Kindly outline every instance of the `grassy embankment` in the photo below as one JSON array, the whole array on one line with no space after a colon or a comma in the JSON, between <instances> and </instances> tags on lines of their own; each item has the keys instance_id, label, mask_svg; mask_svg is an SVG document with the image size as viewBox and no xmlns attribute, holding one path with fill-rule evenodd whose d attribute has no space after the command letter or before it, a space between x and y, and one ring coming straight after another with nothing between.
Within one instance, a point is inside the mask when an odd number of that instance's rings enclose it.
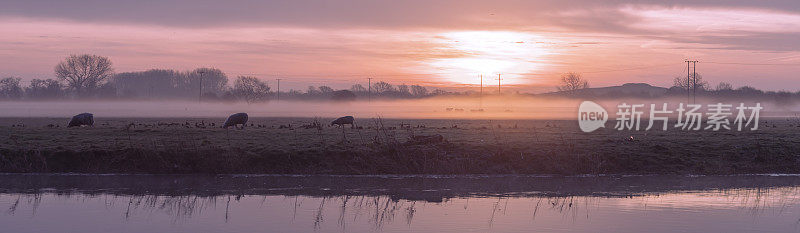
<instances>
[{"instance_id":1,"label":"grassy embankment","mask_svg":"<svg viewBox=\"0 0 800 233\"><path fill-rule=\"evenodd\" d=\"M763 119L759 131L681 131L677 130L623 131L604 128L592 133L581 133L574 121L508 120L426 120L358 119L359 129L327 127L328 119L252 118L246 130L222 129L218 127L224 119L181 119L171 118L149 119L96 119L96 127L64 128L68 119L52 118L2 118L0 124L0 172L161 173L277 173L316 174L732 174L755 173L799 173L800 168L800 122L794 119ZM312 127L314 121L322 121L323 127ZM401 127L401 123L409 124L410 128Z\"/></svg>"}]
</instances>

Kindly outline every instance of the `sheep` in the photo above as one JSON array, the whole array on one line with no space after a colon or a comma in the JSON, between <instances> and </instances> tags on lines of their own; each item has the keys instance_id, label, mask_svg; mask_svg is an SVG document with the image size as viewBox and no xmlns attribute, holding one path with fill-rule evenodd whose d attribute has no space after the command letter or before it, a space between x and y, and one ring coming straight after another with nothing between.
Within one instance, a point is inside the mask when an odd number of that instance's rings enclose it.
<instances>
[{"instance_id":1,"label":"sheep","mask_svg":"<svg viewBox=\"0 0 800 233\"><path fill-rule=\"evenodd\" d=\"M93 118L93 114L89 113L82 113L72 117L70 123L69 121L68 127L81 126L85 126L83 125L89 126L93 126L94 122Z\"/></svg>"},{"instance_id":2,"label":"sheep","mask_svg":"<svg viewBox=\"0 0 800 233\"><path fill-rule=\"evenodd\" d=\"M242 125L242 129L244 129L248 120L248 114L246 113L236 113L231 115L230 115L224 123L223 128L227 128L232 126L236 128L236 126L241 124Z\"/></svg>"},{"instance_id":3,"label":"sheep","mask_svg":"<svg viewBox=\"0 0 800 233\"><path fill-rule=\"evenodd\" d=\"M345 117L341 117L333 121L332 121L330 125L333 126L333 125L342 126L346 124L350 124L352 129L354 126L354 117L352 116L343 116Z\"/></svg>"}]
</instances>

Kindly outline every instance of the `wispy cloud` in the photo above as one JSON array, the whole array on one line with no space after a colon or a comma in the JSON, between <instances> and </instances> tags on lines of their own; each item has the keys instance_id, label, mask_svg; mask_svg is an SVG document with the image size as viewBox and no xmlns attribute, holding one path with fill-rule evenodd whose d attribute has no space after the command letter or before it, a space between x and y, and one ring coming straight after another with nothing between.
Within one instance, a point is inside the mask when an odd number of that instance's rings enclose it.
<instances>
[{"instance_id":1,"label":"wispy cloud","mask_svg":"<svg viewBox=\"0 0 800 233\"><path fill-rule=\"evenodd\" d=\"M800 43L794 42L800 35L800 3L793 1L730 1L723 3L688 1L591 1L587 0L539 1L416 0L398 1L348 0L251 1L247 0L219 1L201 0L103 1L85 0L55 1L36 0L5 2L0 10L0 75L38 77L50 75L57 61L72 53L94 53L112 57L118 72L159 68L189 69L201 66L219 67L233 75L248 74L265 77L285 75L317 85L347 86L369 76L395 81L446 85L475 83L475 75L507 73L508 82L543 87L551 86L561 73L570 71L583 72L597 86L639 81L668 85L684 58L712 60L750 60L777 61L778 57L799 57ZM756 83L762 88L781 88L792 82L798 68L788 67L766 71L761 68L741 66L735 70L723 67L709 67L703 71L708 80L731 80L735 84L746 84L754 77L770 71L770 81ZM648 67L675 62L676 68L627 69L631 67Z\"/></svg>"}]
</instances>

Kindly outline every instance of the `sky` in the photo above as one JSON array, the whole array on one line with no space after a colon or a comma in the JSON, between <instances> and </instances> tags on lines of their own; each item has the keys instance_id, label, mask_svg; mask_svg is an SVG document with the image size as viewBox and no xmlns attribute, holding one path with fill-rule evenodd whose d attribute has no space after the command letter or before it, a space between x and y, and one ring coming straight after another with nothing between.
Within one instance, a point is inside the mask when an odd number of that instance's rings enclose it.
<instances>
[{"instance_id":1,"label":"sky","mask_svg":"<svg viewBox=\"0 0 800 233\"><path fill-rule=\"evenodd\" d=\"M281 88L305 89L308 85L348 88L353 84L367 85L367 78L398 84L415 84L441 88L476 88L481 84L497 86L498 79L509 90L532 93L554 91L560 76L567 72L580 72L593 88L634 82L669 87L674 77L687 74L685 59L698 60L697 70L712 86L725 81L736 87L747 85L766 90L800 91L800 85L795 85L800 65L800 1L615 1L581 0L541 1L504 0L488 1L460 0L419 0L397 1L360 0L310 0L276 1L239 0L224 1L196 0L159 0L115 1L89 0L2 0L0 14L0 77L15 76L26 81L35 78L54 78L53 67L70 54L95 54L110 57L117 73L159 68L185 70L201 67L220 68L230 76L248 75L263 79L273 86L276 78L282 78Z\"/></svg>"}]
</instances>

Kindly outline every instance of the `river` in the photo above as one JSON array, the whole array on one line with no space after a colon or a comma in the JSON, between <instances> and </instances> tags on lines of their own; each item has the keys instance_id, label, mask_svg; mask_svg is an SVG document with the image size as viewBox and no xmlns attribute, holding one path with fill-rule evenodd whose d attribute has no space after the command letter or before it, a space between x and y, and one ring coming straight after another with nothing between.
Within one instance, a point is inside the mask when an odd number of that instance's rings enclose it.
<instances>
[{"instance_id":1,"label":"river","mask_svg":"<svg viewBox=\"0 0 800 233\"><path fill-rule=\"evenodd\" d=\"M0 231L5 232L796 232L800 231L800 176L790 175L688 176L585 176L571 177L549 176L338 176L248 175L115 175L43 174L1 174L0 182Z\"/></svg>"}]
</instances>

